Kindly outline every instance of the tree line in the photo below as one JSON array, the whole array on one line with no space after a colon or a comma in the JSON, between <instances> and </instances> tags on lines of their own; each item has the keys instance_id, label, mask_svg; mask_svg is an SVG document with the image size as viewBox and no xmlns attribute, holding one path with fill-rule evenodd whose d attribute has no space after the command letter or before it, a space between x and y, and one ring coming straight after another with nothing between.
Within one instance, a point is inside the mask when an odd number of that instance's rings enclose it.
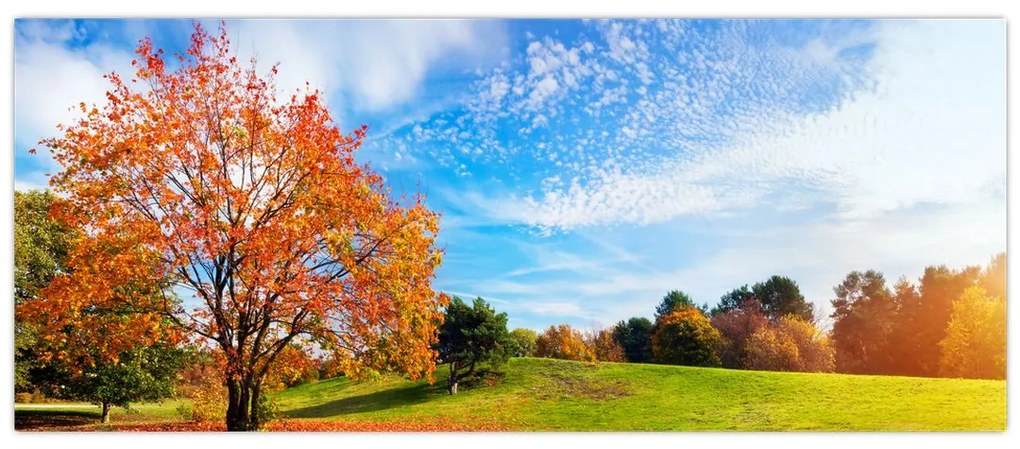
<instances>
[{"instance_id":1,"label":"tree line","mask_svg":"<svg viewBox=\"0 0 1020 449\"><path fill-rule=\"evenodd\" d=\"M1005 379L1006 330L1006 255L1001 252L986 267L970 266L955 271L943 265L926 267L923 276L914 284L903 278L890 288L881 272L871 270L850 272L833 290L832 328L826 332L818 328L812 303L805 300L795 280L777 275L752 285L745 285L724 294L714 307L696 304L688 294L677 289L667 293L656 307L653 318L633 317L606 328L581 331L566 324L554 325L540 333L520 327L509 333L507 346L514 355L589 361L652 363L758 370Z\"/></svg>"}]
</instances>

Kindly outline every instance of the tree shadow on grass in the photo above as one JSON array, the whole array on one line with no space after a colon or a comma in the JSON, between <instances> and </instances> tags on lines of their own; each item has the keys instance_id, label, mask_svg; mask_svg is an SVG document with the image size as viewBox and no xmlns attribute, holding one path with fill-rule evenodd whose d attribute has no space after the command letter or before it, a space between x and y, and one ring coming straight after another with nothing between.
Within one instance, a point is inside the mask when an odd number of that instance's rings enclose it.
<instances>
[{"instance_id":1,"label":"tree shadow on grass","mask_svg":"<svg viewBox=\"0 0 1020 449\"><path fill-rule=\"evenodd\" d=\"M388 409L424 403L446 391L434 385L421 384L389 389L367 394L340 399L313 406L290 410L281 413L285 418L323 418L373 412Z\"/></svg>"},{"instance_id":2,"label":"tree shadow on grass","mask_svg":"<svg viewBox=\"0 0 1020 449\"><path fill-rule=\"evenodd\" d=\"M15 414L14 418L16 430L57 430L64 428L98 423L100 419L101 415L98 411L86 410L15 410Z\"/></svg>"}]
</instances>

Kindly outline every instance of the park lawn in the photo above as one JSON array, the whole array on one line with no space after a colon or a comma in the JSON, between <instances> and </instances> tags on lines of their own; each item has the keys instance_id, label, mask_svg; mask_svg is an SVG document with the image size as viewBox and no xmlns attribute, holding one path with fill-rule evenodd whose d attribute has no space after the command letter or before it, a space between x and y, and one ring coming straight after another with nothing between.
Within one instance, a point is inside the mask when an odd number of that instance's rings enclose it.
<instances>
[{"instance_id":1,"label":"park lawn","mask_svg":"<svg viewBox=\"0 0 1020 449\"><path fill-rule=\"evenodd\" d=\"M1003 431L1006 425L1006 382L1000 381L749 371L642 364L604 363L593 365L552 359L516 358L502 368L503 375L489 374L474 382L462 383L457 396L446 394L445 365L436 370L434 384L391 377L357 383L341 377L298 386L272 395L281 417L270 430L536 430L571 431L778 430L851 431ZM45 430L189 430L176 411L179 401L168 401L158 404L139 404L131 414L115 407L111 426L98 426L99 407L19 404L15 410L16 421L55 419Z\"/></svg>"},{"instance_id":2,"label":"park lawn","mask_svg":"<svg viewBox=\"0 0 1020 449\"><path fill-rule=\"evenodd\" d=\"M513 358L493 385L463 386L455 397L445 393L445 366L437 370L435 385L392 378L369 382L354 382L341 378L299 386L274 396L284 417L378 421L438 421L460 425L500 423L507 428L519 430L604 431L736 430L755 431L790 430L843 431L925 431L929 430L1002 431L1006 425L1006 385L1004 381L917 378L908 377L748 371L641 364L603 363L596 365L549 359Z\"/></svg>"}]
</instances>

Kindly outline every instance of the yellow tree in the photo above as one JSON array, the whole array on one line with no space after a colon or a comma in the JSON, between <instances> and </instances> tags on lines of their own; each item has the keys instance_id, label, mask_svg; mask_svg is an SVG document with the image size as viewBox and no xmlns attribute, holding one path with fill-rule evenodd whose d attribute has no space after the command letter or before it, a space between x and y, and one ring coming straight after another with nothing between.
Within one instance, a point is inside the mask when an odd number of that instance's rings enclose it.
<instances>
[{"instance_id":1,"label":"yellow tree","mask_svg":"<svg viewBox=\"0 0 1020 449\"><path fill-rule=\"evenodd\" d=\"M952 304L952 311L945 338L941 342L940 375L946 377L955 377L1005 379L1006 369L1006 306L1004 298L989 296L983 287L974 286L969 288Z\"/></svg>"},{"instance_id":2,"label":"yellow tree","mask_svg":"<svg viewBox=\"0 0 1020 449\"><path fill-rule=\"evenodd\" d=\"M105 322L89 322L80 344L100 344L111 357L121 345L160 338L157 327L163 317L171 317L180 328L211 343L223 355L228 396L227 429L254 430L262 423L258 405L266 376L282 352L297 341L312 341L331 353L349 376L385 367L416 378L434 371L436 330L447 298L433 291L431 281L442 254L434 245L439 217L425 206L423 197L391 199L381 177L353 158L365 135L365 126L345 134L331 117L319 92L311 89L279 99L274 82L276 67L261 75L255 65L238 63L223 26L216 36L196 25L187 54L177 55L173 70L147 38L137 48L136 77L126 81L112 73L105 106L81 105L82 119L62 128L62 136L42 141L63 169L50 183L68 201L58 216L86 234L70 257L71 273L59 277L33 303L36 318L53 328L87 316L79 312L104 301L138 305L111 327ZM121 284L152 279L164 280L163 301L150 301ZM199 304L192 311L173 307L170 290L189 291Z\"/></svg>"}]
</instances>

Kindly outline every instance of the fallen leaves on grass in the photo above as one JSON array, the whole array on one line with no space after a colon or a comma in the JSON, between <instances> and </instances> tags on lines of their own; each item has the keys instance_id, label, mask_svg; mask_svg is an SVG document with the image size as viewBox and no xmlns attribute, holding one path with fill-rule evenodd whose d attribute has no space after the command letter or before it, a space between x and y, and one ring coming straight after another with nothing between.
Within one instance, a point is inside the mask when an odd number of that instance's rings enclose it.
<instances>
[{"instance_id":1,"label":"fallen leaves on grass","mask_svg":"<svg viewBox=\"0 0 1020 449\"><path fill-rule=\"evenodd\" d=\"M469 424L456 424L424 421L390 422L362 421L341 421L294 419L273 421L266 426L266 431L275 432L443 432L504 431L511 429L494 421L480 421ZM226 431L225 423L221 422L174 422L167 423L132 424L107 426L79 426L59 430L86 431L166 432L213 432Z\"/></svg>"}]
</instances>

